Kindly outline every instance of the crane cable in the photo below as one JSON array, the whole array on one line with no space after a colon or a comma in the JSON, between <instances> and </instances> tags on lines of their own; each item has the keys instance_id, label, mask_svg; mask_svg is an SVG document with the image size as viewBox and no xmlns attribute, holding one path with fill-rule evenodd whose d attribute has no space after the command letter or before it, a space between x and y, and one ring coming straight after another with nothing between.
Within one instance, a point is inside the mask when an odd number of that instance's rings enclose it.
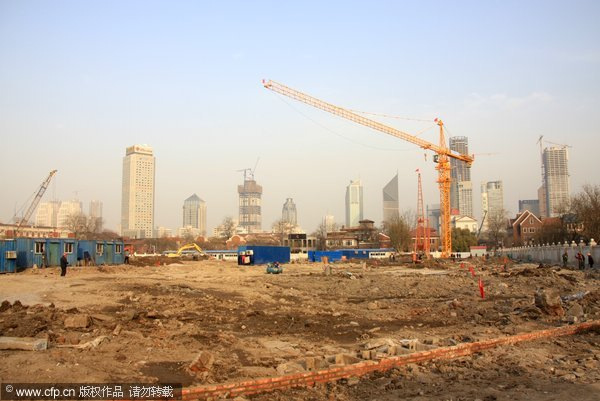
<instances>
[{"instance_id":1,"label":"crane cable","mask_svg":"<svg viewBox=\"0 0 600 401\"><path fill-rule=\"evenodd\" d=\"M280 100L287 105L293 110L304 117L320 127L325 130L352 143L373 149L377 150L388 151L395 151L402 152L414 150L414 148L401 149L397 149L383 148L370 145L354 140L343 135L320 123L314 119L310 117L296 108L276 92L269 91ZM435 125L425 129L421 131L418 135L434 127ZM430 121L428 120L420 120L423 121Z\"/></svg>"}]
</instances>

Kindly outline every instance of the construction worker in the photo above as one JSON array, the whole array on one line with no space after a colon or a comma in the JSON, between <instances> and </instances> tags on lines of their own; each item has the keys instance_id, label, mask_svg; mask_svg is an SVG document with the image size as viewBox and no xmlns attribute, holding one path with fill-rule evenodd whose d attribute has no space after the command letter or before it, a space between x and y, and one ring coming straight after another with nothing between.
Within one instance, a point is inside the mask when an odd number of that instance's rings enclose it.
<instances>
[{"instance_id":1,"label":"construction worker","mask_svg":"<svg viewBox=\"0 0 600 401\"><path fill-rule=\"evenodd\" d=\"M67 258L67 254L65 253L64 252L60 260L61 274L61 276L65 276L67 271L67 265L69 264Z\"/></svg>"},{"instance_id":2,"label":"construction worker","mask_svg":"<svg viewBox=\"0 0 600 401\"><path fill-rule=\"evenodd\" d=\"M588 262L590 269L592 269L594 265L594 260L591 254L591 253L588 252Z\"/></svg>"},{"instance_id":3,"label":"construction worker","mask_svg":"<svg viewBox=\"0 0 600 401\"><path fill-rule=\"evenodd\" d=\"M576 256L576 258L578 261L578 265L580 270L584 270L585 266L585 258L583 254L579 251Z\"/></svg>"},{"instance_id":4,"label":"construction worker","mask_svg":"<svg viewBox=\"0 0 600 401\"><path fill-rule=\"evenodd\" d=\"M565 268L567 267L568 259L568 255L567 250L565 250L562 256L563 266Z\"/></svg>"}]
</instances>

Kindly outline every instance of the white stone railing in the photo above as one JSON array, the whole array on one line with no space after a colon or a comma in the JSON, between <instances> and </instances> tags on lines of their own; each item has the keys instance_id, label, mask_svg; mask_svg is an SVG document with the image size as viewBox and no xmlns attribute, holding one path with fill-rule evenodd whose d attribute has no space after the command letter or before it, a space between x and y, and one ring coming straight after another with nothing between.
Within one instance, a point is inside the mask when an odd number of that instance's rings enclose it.
<instances>
[{"instance_id":1,"label":"white stone railing","mask_svg":"<svg viewBox=\"0 0 600 401\"><path fill-rule=\"evenodd\" d=\"M569 243L557 243L506 248L495 251L498 254L511 257L513 259L517 259L534 263L558 264L563 265L562 256L567 250L568 258L568 266L573 267L578 267L578 262L576 258L577 253L580 252L584 255L586 269L588 266L588 253L590 253L595 261L594 268L600 268L600 248L593 238L587 245L582 241L578 243L573 242Z\"/></svg>"}]
</instances>

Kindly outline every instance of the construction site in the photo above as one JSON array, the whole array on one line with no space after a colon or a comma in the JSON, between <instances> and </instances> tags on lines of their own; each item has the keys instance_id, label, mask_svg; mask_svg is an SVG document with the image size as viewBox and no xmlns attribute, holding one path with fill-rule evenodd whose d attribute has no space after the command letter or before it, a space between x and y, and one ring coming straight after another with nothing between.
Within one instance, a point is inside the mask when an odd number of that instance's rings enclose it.
<instances>
[{"instance_id":1,"label":"construction site","mask_svg":"<svg viewBox=\"0 0 600 401\"><path fill-rule=\"evenodd\" d=\"M66 278L59 276L59 268L29 269L22 273L0 276L3 300L0 307L1 363L0 376L3 382L181 383L184 399L321 400L390 400L394 399L439 400L597 400L600 393L600 293L597 273L500 259L428 262L418 265L371 260L285 265L281 274L267 274L264 266L239 266L234 262L209 260L191 261L166 258L152 265L83 267L71 267Z\"/></svg>"}]
</instances>

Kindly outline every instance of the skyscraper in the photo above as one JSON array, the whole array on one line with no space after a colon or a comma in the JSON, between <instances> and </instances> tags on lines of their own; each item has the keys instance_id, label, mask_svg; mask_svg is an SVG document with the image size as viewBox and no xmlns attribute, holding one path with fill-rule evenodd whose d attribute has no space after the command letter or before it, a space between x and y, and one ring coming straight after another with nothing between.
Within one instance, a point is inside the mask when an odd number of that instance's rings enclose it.
<instances>
[{"instance_id":1,"label":"skyscraper","mask_svg":"<svg viewBox=\"0 0 600 401\"><path fill-rule=\"evenodd\" d=\"M199 231L202 235L206 235L206 203L200 198L195 194L194 194L188 198L184 201L183 208L183 222L182 227L190 227Z\"/></svg>"},{"instance_id":2,"label":"skyscraper","mask_svg":"<svg viewBox=\"0 0 600 401\"><path fill-rule=\"evenodd\" d=\"M57 227L57 221L58 213L60 206L61 201L50 201L46 202L42 202L40 203L36 212L35 224L36 226L51 227Z\"/></svg>"},{"instance_id":3,"label":"skyscraper","mask_svg":"<svg viewBox=\"0 0 600 401\"><path fill-rule=\"evenodd\" d=\"M566 206L569 201L569 184L568 161L567 147L550 147L543 150L543 158L544 181L545 195L545 210L549 218L559 216L561 207Z\"/></svg>"},{"instance_id":4,"label":"skyscraper","mask_svg":"<svg viewBox=\"0 0 600 401\"><path fill-rule=\"evenodd\" d=\"M363 190L362 185L360 180L350 182L346 189L346 218L345 222L347 227L354 227L359 225L359 221L363 219Z\"/></svg>"},{"instance_id":5,"label":"skyscraper","mask_svg":"<svg viewBox=\"0 0 600 401\"><path fill-rule=\"evenodd\" d=\"M239 226L248 233L257 232L261 231L262 227L261 205L262 187L256 183L252 174L250 178L244 178L244 185L238 185L239 201Z\"/></svg>"},{"instance_id":6,"label":"skyscraper","mask_svg":"<svg viewBox=\"0 0 600 401\"><path fill-rule=\"evenodd\" d=\"M71 201L64 201L60 202L60 206L58 210L57 217L57 226L62 228L67 227L72 216L79 215L83 213L82 207L82 203L76 199Z\"/></svg>"},{"instance_id":7,"label":"skyscraper","mask_svg":"<svg viewBox=\"0 0 600 401\"><path fill-rule=\"evenodd\" d=\"M399 208L398 185L398 174L396 174L386 185L383 189L383 222L389 222L394 219L399 217Z\"/></svg>"},{"instance_id":8,"label":"skyscraper","mask_svg":"<svg viewBox=\"0 0 600 401\"><path fill-rule=\"evenodd\" d=\"M460 215L473 217L473 212L472 187L471 180L470 169L464 161L454 159L450 157L451 171L451 180L452 180L450 197L451 209L457 210ZM449 149L460 154L468 155L468 138L463 136L449 137Z\"/></svg>"},{"instance_id":9,"label":"skyscraper","mask_svg":"<svg viewBox=\"0 0 600 401\"><path fill-rule=\"evenodd\" d=\"M102 231L103 221L102 216L103 202L96 200L91 200L89 206L89 217L94 220L96 225L95 227L97 231Z\"/></svg>"},{"instance_id":10,"label":"skyscraper","mask_svg":"<svg viewBox=\"0 0 600 401\"><path fill-rule=\"evenodd\" d=\"M293 226L297 226L297 213L296 206L292 198L287 198L283 206L282 211L282 221L286 222Z\"/></svg>"},{"instance_id":11,"label":"skyscraper","mask_svg":"<svg viewBox=\"0 0 600 401\"><path fill-rule=\"evenodd\" d=\"M489 219L497 217L504 209L503 200L503 186L502 181L492 181L492 182L481 183L482 212L482 219L485 214L485 216L482 227L487 231Z\"/></svg>"},{"instance_id":12,"label":"skyscraper","mask_svg":"<svg viewBox=\"0 0 600 401\"><path fill-rule=\"evenodd\" d=\"M122 194L121 217L121 231L122 235L136 238L151 238L153 234L154 218L155 176L155 159L152 148L147 145L134 145L126 149L126 155L123 160Z\"/></svg>"},{"instance_id":13,"label":"skyscraper","mask_svg":"<svg viewBox=\"0 0 600 401\"><path fill-rule=\"evenodd\" d=\"M540 204L538 199L535 199L531 200L520 200L518 201L519 209L519 213L522 213L526 211L524 210L528 210L536 216L539 217L540 215Z\"/></svg>"},{"instance_id":14,"label":"skyscraper","mask_svg":"<svg viewBox=\"0 0 600 401\"><path fill-rule=\"evenodd\" d=\"M335 219L333 215L326 214L323 219L323 223L325 227L326 232L332 232L336 229Z\"/></svg>"}]
</instances>

